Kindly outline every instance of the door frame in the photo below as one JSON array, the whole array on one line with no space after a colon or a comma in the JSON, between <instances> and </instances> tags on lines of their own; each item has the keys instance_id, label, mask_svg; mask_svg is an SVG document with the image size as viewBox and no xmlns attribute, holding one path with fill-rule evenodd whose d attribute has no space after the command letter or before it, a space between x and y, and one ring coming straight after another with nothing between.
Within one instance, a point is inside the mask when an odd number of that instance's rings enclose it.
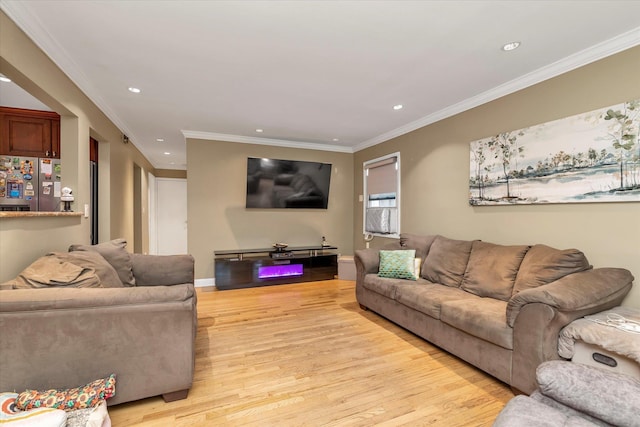
<instances>
[{"instance_id":1,"label":"door frame","mask_svg":"<svg viewBox=\"0 0 640 427\"><path fill-rule=\"evenodd\" d=\"M149 253L152 254L157 255L159 251L158 248L158 214L159 210L158 203L158 186L159 182L176 181L187 183L187 178L171 178L157 177L150 173L148 175L149 180L148 185L149 198L148 196L149 206Z\"/></svg>"}]
</instances>

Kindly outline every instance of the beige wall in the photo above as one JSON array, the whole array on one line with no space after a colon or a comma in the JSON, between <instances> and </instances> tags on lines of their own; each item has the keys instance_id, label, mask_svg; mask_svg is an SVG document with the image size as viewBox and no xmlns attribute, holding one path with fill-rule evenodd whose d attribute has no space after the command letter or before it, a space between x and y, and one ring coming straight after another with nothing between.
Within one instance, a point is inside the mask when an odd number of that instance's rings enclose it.
<instances>
[{"instance_id":1,"label":"beige wall","mask_svg":"<svg viewBox=\"0 0 640 427\"><path fill-rule=\"evenodd\" d=\"M99 154L100 208L99 215L100 241L123 236L129 241L129 251L134 248L133 209L133 172L135 163L146 172L154 169L133 144L123 144L121 132L73 83L4 13L0 12L0 71L30 93L61 115L61 145L62 185L73 188L75 200L71 208L82 212L84 204L89 204L89 136L96 138L101 144ZM65 250L71 243L90 243L89 219L79 218L0 218L0 282L12 278L35 259L47 252ZM144 217L141 223L143 240L148 234L148 220ZM143 196L142 205L146 206L146 187L141 190ZM148 241L142 243L143 252L148 250Z\"/></svg>"},{"instance_id":2,"label":"beige wall","mask_svg":"<svg viewBox=\"0 0 640 427\"><path fill-rule=\"evenodd\" d=\"M185 170L158 169L157 169L156 169L153 175L157 178L167 178L182 179L186 179L187 177L187 171Z\"/></svg>"},{"instance_id":3,"label":"beige wall","mask_svg":"<svg viewBox=\"0 0 640 427\"><path fill-rule=\"evenodd\" d=\"M472 207L468 205L469 142L500 132L517 129L640 97L637 72L640 67L640 46L355 154L349 154L197 140L188 140L188 168L189 250L196 258L196 278L213 278L213 250L267 246L276 241L285 241L293 245L314 244L324 235L346 255L365 245L362 239L362 205L356 198L362 191L362 161L400 150L402 159L402 232L437 233L455 238L482 239L498 243L544 243L560 248L576 247L584 251L595 266L615 266L628 268L640 281L640 203L613 203L517 206L509 207ZM123 144L121 131L0 11L0 71L63 116L63 184L73 187L76 197L73 208L79 210L88 201L88 134L100 141L100 241L123 236L134 246L134 165L139 165L145 176L154 170L133 144ZM246 210L244 206L246 160L248 156L298 159L329 162L334 165L329 210L288 211ZM2 218L0 222L0 282L11 278L34 259L47 251L63 250L71 243L89 242L89 221L82 218ZM636 284L625 304L640 307L640 285ZM148 220L142 214L142 251L148 251ZM141 206L146 207L147 188L141 188ZM385 239L376 238L371 245L380 246Z\"/></svg>"},{"instance_id":4,"label":"beige wall","mask_svg":"<svg viewBox=\"0 0 640 427\"><path fill-rule=\"evenodd\" d=\"M601 203L472 207L468 204L469 142L505 131L514 130L611 105L640 97L638 74L640 67L640 46L576 70L376 146L356 153L354 157L355 195L362 194L362 162L395 151L400 151L402 166L402 232L437 234L460 239L480 239L503 244L542 243L559 248L578 248L584 252L595 267L623 267L631 270L636 278L634 287L624 304L640 308L640 203ZM356 203L354 209L355 247L360 248L365 245L361 237L362 223L362 203ZM381 246L386 239L375 238L371 247Z\"/></svg>"},{"instance_id":5,"label":"beige wall","mask_svg":"<svg viewBox=\"0 0 640 427\"><path fill-rule=\"evenodd\" d=\"M341 253L350 254L353 250L353 229L351 219L353 215L353 167L352 154L203 140L187 139L188 189L188 250L196 259L196 278L214 278L213 250L258 248L269 247L276 242L285 242L292 246L302 246L320 244L323 235L329 243L336 245ZM328 210L286 209L245 209L247 157L260 157L332 163L332 172Z\"/></svg>"}]
</instances>

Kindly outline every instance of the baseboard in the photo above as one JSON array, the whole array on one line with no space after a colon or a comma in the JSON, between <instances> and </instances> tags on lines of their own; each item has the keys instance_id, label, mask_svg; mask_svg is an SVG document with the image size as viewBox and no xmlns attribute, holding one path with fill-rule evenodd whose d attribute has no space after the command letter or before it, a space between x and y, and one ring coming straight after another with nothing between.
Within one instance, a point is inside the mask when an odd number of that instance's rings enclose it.
<instances>
[{"instance_id":1,"label":"baseboard","mask_svg":"<svg viewBox=\"0 0 640 427\"><path fill-rule=\"evenodd\" d=\"M214 287L215 285L215 278L206 278L202 279L196 279L194 285L196 288L203 287Z\"/></svg>"}]
</instances>

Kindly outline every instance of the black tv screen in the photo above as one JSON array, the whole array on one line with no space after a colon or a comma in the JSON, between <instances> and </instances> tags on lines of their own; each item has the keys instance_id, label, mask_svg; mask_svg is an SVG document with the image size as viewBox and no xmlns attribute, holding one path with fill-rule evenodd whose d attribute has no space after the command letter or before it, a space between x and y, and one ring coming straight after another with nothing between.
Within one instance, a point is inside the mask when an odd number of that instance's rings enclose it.
<instances>
[{"instance_id":1,"label":"black tv screen","mask_svg":"<svg viewBox=\"0 0 640 427\"><path fill-rule=\"evenodd\" d=\"M281 208L327 209L331 174L331 164L315 162L259 158L249 157L247 163L247 175L246 208L258 208L262 209Z\"/></svg>"}]
</instances>

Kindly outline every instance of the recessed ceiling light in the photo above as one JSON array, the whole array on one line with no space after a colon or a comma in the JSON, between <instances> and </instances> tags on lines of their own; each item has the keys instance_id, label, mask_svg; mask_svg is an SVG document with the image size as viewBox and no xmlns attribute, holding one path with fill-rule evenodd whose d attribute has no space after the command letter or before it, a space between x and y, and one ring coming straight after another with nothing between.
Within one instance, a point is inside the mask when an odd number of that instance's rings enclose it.
<instances>
[{"instance_id":1,"label":"recessed ceiling light","mask_svg":"<svg viewBox=\"0 0 640 427\"><path fill-rule=\"evenodd\" d=\"M157 138L156 141L159 142L164 142L164 139L162 138Z\"/></svg>"},{"instance_id":2,"label":"recessed ceiling light","mask_svg":"<svg viewBox=\"0 0 640 427\"><path fill-rule=\"evenodd\" d=\"M394 105L393 108L395 110L399 110L403 108L403 105L401 104L396 104L398 105Z\"/></svg>"},{"instance_id":3,"label":"recessed ceiling light","mask_svg":"<svg viewBox=\"0 0 640 427\"><path fill-rule=\"evenodd\" d=\"M521 43L517 41L515 41L506 44L502 46L502 50L505 51L511 51L517 49L520 45Z\"/></svg>"},{"instance_id":4,"label":"recessed ceiling light","mask_svg":"<svg viewBox=\"0 0 640 427\"><path fill-rule=\"evenodd\" d=\"M168 152L164 152L164 155L169 155L172 153Z\"/></svg>"},{"instance_id":5,"label":"recessed ceiling light","mask_svg":"<svg viewBox=\"0 0 640 427\"><path fill-rule=\"evenodd\" d=\"M334 143L335 142L338 142L340 140L337 138L333 138Z\"/></svg>"},{"instance_id":6,"label":"recessed ceiling light","mask_svg":"<svg viewBox=\"0 0 640 427\"><path fill-rule=\"evenodd\" d=\"M263 129L256 129L255 131L258 133L262 133L263 131Z\"/></svg>"},{"instance_id":7,"label":"recessed ceiling light","mask_svg":"<svg viewBox=\"0 0 640 427\"><path fill-rule=\"evenodd\" d=\"M136 94L141 92L141 89L134 87L129 87L128 90L133 93L137 93Z\"/></svg>"},{"instance_id":8,"label":"recessed ceiling light","mask_svg":"<svg viewBox=\"0 0 640 427\"><path fill-rule=\"evenodd\" d=\"M11 82L11 80L3 75L0 75L0 81L5 82Z\"/></svg>"}]
</instances>

